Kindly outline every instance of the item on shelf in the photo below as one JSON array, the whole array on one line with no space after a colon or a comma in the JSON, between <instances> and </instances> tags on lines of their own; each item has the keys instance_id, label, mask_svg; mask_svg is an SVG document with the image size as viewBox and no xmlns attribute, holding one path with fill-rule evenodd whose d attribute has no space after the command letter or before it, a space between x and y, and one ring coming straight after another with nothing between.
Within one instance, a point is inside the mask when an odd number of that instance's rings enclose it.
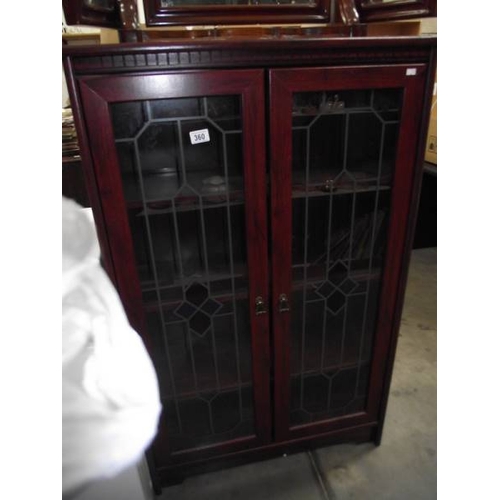
<instances>
[{"instance_id":1,"label":"item on shelf","mask_svg":"<svg viewBox=\"0 0 500 500\"><path fill-rule=\"evenodd\" d=\"M203 186L201 190L202 194L213 194L224 195L227 193L228 189L224 178L220 176L214 176L206 178L202 181ZM213 203L221 202L226 200L226 196L221 196L215 197L211 196L206 200Z\"/></svg>"},{"instance_id":2,"label":"item on shelf","mask_svg":"<svg viewBox=\"0 0 500 500\"><path fill-rule=\"evenodd\" d=\"M62 108L62 157L79 157L80 153L77 135L73 117L72 109L68 107L69 108Z\"/></svg>"}]
</instances>

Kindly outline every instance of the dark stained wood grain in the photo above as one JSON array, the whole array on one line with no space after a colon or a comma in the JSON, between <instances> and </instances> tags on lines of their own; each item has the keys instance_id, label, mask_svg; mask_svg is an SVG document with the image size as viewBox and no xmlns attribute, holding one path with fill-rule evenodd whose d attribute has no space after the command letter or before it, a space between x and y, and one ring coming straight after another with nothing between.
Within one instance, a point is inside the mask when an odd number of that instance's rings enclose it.
<instances>
[{"instance_id":1,"label":"dark stained wood grain","mask_svg":"<svg viewBox=\"0 0 500 500\"><path fill-rule=\"evenodd\" d=\"M142 298L132 245L132 239L128 222L128 216L123 191L118 158L114 144L113 129L107 100L89 85L90 81L79 82L85 116L92 116L92 126L88 131L89 146L94 160L93 164L103 217L109 242L118 292L128 316L129 321L133 328L140 333L147 347L151 350L152 342L147 333L145 326L145 317L141 306Z\"/></svg>"},{"instance_id":2,"label":"dark stained wood grain","mask_svg":"<svg viewBox=\"0 0 500 500\"><path fill-rule=\"evenodd\" d=\"M249 274L249 306L252 336L252 367L254 391L254 403L256 418L256 434L261 443L269 443L271 436L270 360L269 314L255 315L255 302L257 297L262 297L265 305L269 308L268 232L267 223L267 196L265 152L266 148L264 78L263 70L252 70L251 79L242 92L244 166L246 231L247 237L247 259Z\"/></svg>"},{"instance_id":3,"label":"dark stained wood grain","mask_svg":"<svg viewBox=\"0 0 500 500\"><path fill-rule=\"evenodd\" d=\"M376 422L364 425L354 426L343 430L299 438L285 442L278 442L242 451L231 453L207 460L202 458L193 456L193 462L181 465L171 465L157 470L157 474L164 485L181 482L188 476L245 464L253 461L262 460L303 451L324 446L343 443L360 443L372 441L376 428Z\"/></svg>"},{"instance_id":4,"label":"dark stained wood grain","mask_svg":"<svg viewBox=\"0 0 500 500\"><path fill-rule=\"evenodd\" d=\"M86 190L96 226L96 230L100 246L102 262L107 273L114 285L117 286L115 271L111 255L111 251L106 226L104 219L98 185L93 165L91 152L86 131L86 126L80 97L70 58L64 58L63 63L75 125L77 133L81 157L81 164L84 176Z\"/></svg>"},{"instance_id":5,"label":"dark stained wood grain","mask_svg":"<svg viewBox=\"0 0 500 500\"><path fill-rule=\"evenodd\" d=\"M391 206L391 213L387 238L388 244L386 253L383 278L381 287L376 339L373 349L373 357L372 370L368 403L368 412L374 415L378 414L386 370L386 362L391 344L397 337L393 327L395 318L395 307L399 292L399 284L402 279L402 267L409 211L412 199L412 189L416 170L422 167L417 162L415 153L418 140L418 134L423 118L419 112L422 108L426 80L428 73L428 67L417 67L417 75L405 78L404 85L405 90L401 116L398 148L394 173Z\"/></svg>"},{"instance_id":6,"label":"dark stained wood grain","mask_svg":"<svg viewBox=\"0 0 500 500\"><path fill-rule=\"evenodd\" d=\"M273 146L270 150L272 255L272 296L274 363L274 398L275 434L277 442L288 439L290 398L290 385L284 374L290 373L290 358L289 337L291 316L290 312L278 313L279 295L286 294L290 301L290 308L299 306L291 301L291 273L292 221L291 210L292 206L291 191L292 187L291 174L292 150L291 138L292 116L292 95L286 80L279 71L271 71L269 80L270 108L270 141Z\"/></svg>"},{"instance_id":7,"label":"dark stained wood grain","mask_svg":"<svg viewBox=\"0 0 500 500\"><path fill-rule=\"evenodd\" d=\"M436 37L356 37L352 38L331 36L321 37L298 36L275 38L208 38L204 39L156 41L152 43L121 44L97 46L63 46L63 54L71 57L75 75L122 73L206 68L205 69L244 67L296 67L320 65L422 63L427 62L431 48L436 46Z\"/></svg>"}]
</instances>

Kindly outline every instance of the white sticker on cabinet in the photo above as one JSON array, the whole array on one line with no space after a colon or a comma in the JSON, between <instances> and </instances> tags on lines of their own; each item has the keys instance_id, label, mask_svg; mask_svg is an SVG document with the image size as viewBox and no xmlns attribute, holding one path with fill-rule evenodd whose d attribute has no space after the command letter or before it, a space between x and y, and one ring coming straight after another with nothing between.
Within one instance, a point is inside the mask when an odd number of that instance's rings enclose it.
<instances>
[{"instance_id":1,"label":"white sticker on cabinet","mask_svg":"<svg viewBox=\"0 0 500 500\"><path fill-rule=\"evenodd\" d=\"M415 76L417 73L417 69L415 68L407 68L406 71L406 76Z\"/></svg>"},{"instance_id":2,"label":"white sticker on cabinet","mask_svg":"<svg viewBox=\"0 0 500 500\"><path fill-rule=\"evenodd\" d=\"M191 144L196 144L208 142L210 141L209 130L207 129L199 129L201 130L197 130L189 132Z\"/></svg>"}]
</instances>

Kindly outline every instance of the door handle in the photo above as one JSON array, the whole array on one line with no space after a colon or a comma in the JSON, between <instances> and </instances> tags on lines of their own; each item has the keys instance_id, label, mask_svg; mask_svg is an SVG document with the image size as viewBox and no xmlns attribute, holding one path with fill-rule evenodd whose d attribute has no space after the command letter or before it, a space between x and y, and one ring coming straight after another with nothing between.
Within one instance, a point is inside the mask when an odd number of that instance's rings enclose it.
<instances>
[{"instance_id":1,"label":"door handle","mask_svg":"<svg viewBox=\"0 0 500 500\"><path fill-rule=\"evenodd\" d=\"M257 296L259 297L256 297L255 302L256 309L255 314L258 315L266 314L267 312L263 298L261 296Z\"/></svg>"},{"instance_id":2,"label":"door handle","mask_svg":"<svg viewBox=\"0 0 500 500\"><path fill-rule=\"evenodd\" d=\"M290 311L290 308L287 296L286 294L281 294L279 297L278 309L280 313L286 312Z\"/></svg>"}]
</instances>

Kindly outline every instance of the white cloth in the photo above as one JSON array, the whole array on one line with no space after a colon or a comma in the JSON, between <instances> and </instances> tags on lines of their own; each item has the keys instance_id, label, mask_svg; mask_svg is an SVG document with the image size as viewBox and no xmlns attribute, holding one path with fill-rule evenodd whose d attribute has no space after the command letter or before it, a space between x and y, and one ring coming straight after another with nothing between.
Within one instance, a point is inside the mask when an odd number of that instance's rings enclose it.
<instances>
[{"instance_id":1,"label":"white cloth","mask_svg":"<svg viewBox=\"0 0 500 500\"><path fill-rule=\"evenodd\" d=\"M161 408L157 378L151 361L141 339L129 324L118 295L111 282L99 263L99 248L94 226L80 206L73 201L63 198L62 204L63 266L62 295L63 314L62 391L62 464L63 492L71 491L95 480L113 476L138 461L156 435Z\"/></svg>"}]
</instances>

